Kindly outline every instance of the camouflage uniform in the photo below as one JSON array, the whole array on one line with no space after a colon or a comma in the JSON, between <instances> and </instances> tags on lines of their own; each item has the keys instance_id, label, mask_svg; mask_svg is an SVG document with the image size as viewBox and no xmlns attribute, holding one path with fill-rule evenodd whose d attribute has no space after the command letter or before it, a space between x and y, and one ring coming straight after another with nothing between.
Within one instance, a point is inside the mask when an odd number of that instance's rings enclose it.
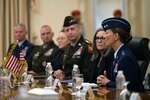
<instances>
[{"instance_id":1,"label":"camouflage uniform","mask_svg":"<svg viewBox=\"0 0 150 100\"><path fill-rule=\"evenodd\" d=\"M53 41L51 42L45 47L45 45L39 46L34 49L29 59L28 58L28 63L29 69L28 67L29 72L31 70L37 73L38 74L42 75L45 74L45 67L47 63L47 62L51 62L53 69L54 70L55 70L59 69L60 65L60 63L56 61L59 61L59 57L57 55L60 51L60 50Z\"/></svg>"}]
</instances>

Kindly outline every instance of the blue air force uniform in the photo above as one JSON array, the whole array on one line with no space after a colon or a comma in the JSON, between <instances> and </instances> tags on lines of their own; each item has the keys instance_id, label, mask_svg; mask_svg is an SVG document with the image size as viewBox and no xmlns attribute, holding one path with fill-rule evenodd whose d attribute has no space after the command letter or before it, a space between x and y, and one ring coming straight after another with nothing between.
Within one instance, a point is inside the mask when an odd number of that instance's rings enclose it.
<instances>
[{"instance_id":1,"label":"blue air force uniform","mask_svg":"<svg viewBox=\"0 0 150 100\"><path fill-rule=\"evenodd\" d=\"M144 92L144 88L142 84L141 76L141 72L140 68L138 64L138 62L135 56L131 51L126 45L132 38L131 34L130 36L131 27L128 21L122 18L117 18L114 17L106 19L102 22L102 26L106 32L109 28L114 34L118 34L120 39L119 43L120 42L122 43L119 48L114 48L117 49L115 52L114 60L110 69L108 69L107 73L108 79L112 80L106 84L106 86L111 87L116 87L116 84L115 79L118 71L121 70L122 70L125 76L126 80L126 81L130 82L127 87L128 87L129 90L135 91L139 91ZM120 46L117 44L116 44L116 45ZM114 44L115 46L115 43Z\"/></svg>"},{"instance_id":2,"label":"blue air force uniform","mask_svg":"<svg viewBox=\"0 0 150 100\"><path fill-rule=\"evenodd\" d=\"M128 86L129 91L130 90L137 91L143 91L144 89L142 84L141 75L141 71L137 61L136 58L128 47L124 44L119 50L115 58L114 59L113 64L112 62L112 67L110 67L110 68L107 72L108 75L107 75L110 80L112 81L106 84L108 85L106 86L111 87L116 87L115 79L116 79L117 72L120 70L122 70L125 76L126 80L126 81L130 82Z\"/></svg>"}]
</instances>

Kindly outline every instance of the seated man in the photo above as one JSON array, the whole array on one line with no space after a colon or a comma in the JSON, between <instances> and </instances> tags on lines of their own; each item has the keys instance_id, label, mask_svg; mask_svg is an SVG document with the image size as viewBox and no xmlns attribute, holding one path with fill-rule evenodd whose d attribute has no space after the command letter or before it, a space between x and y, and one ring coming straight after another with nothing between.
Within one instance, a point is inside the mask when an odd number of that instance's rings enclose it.
<instances>
[{"instance_id":1,"label":"seated man","mask_svg":"<svg viewBox=\"0 0 150 100\"><path fill-rule=\"evenodd\" d=\"M66 16L68 17L65 17L64 23L63 27L64 25L64 30L68 37L71 43L68 45L67 46L66 50L64 51L63 68L62 70L58 70L54 72L54 75L55 77L60 79L61 75L62 77L64 72L65 76L65 78L70 79L72 78L72 73L73 65L75 64L79 66L80 73L82 73L84 78L84 81L90 81L90 75L91 59L90 61L92 54L92 53L89 48L89 45L92 45L86 41L85 40L81 34L80 35L81 31L81 28L78 22L70 16Z\"/></svg>"},{"instance_id":2,"label":"seated man","mask_svg":"<svg viewBox=\"0 0 150 100\"><path fill-rule=\"evenodd\" d=\"M59 62L56 61L59 61L59 57L58 59L57 55L60 51L60 50L57 46L52 39L53 39L54 34L50 26L46 25L43 25L41 28L40 32L42 41L43 41L43 45L39 46L36 47L33 51L29 59L28 60L28 66L29 66L28 70L29 72L27 73L30 73L34 75L45 75L45 69L47 62L51 62L53 69L54 70L58 69L60 65L59 66Z\"/></svg>"},{"instance_id":3,"label":"seated man","mask_svg":"<svg viewBox=\"0 0 150 100\"><path fill-rule=\"evenodd\" d=\"M26 26L25 25L20 23L20 24L15 25L14 29L15 33L14 34L15 40L18 40L18 43L20 50L23 54L26 60L27 60L35 46L29 42L26 38L27 33ZM9 47L8 51L10 51L11 48L13 44L12 43Z\"/></svg>"}]
</instances>

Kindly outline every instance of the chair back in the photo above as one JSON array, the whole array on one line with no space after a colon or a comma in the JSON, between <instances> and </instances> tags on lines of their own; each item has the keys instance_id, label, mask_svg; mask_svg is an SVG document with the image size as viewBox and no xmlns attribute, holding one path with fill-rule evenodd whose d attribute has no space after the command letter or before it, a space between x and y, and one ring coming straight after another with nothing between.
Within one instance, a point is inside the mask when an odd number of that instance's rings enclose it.
<instances>
[{"instance_id":1,"label":"chair back","mask_svg":"<svg viewBox=\"0 0 150 100\"><path fill-rule=\"evenodd\" d=\"M141 72L142 76L141 74L142 82L144 80L147 69L149 65L150 60L150 56L149 43L149 39L144 37L133 37L131 41L127 44L128 46L134 54L136 57L138 61L139 65L141 69Z\"/></svg>"}]
</instances>

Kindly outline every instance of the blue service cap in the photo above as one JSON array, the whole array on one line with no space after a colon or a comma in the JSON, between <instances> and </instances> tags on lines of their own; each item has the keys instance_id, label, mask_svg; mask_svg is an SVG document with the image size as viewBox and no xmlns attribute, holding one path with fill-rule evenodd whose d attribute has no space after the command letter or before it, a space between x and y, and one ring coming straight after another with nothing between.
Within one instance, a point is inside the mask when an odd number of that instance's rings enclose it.
<instances>
[{"instance_id":1,"label":"blue service cap","mask_svg":"<svg viewBox=\"0 0 150 100\"><path fill-rule=\"evenodd\" d=\"M128 21L122 18L119 18L114 17L106 19L102 22L102 28L103 26L104 30L106 30L114 28L121 28L125 31L129 33L130 33L131 27Z\"/></svg>"}]
</instances>

